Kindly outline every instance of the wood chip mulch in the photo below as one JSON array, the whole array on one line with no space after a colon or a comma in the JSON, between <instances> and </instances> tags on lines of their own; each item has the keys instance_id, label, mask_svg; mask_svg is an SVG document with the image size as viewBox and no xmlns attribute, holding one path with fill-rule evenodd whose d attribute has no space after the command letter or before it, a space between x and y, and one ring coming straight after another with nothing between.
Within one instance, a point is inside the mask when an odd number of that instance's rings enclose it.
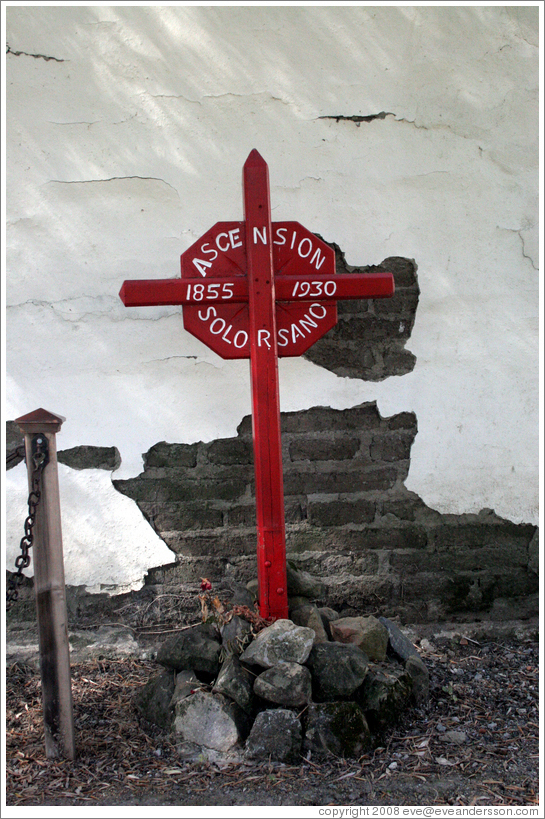
<instances>
[{"instance_id":1,"label":"wood chip mulch","mask_svg":"<svg viewBox=\"0 0 545 819\"><path fill-rule=\"evenodd\" d=\"M299 765L244 760L234 763L188 762L179 756L171 736L140 723L131 701L134 694L159 669L155 662L130 659L96 661L72 666L72 677L77 759L73 762L45 758L39 673L32 666L17 663L6 670L6 802L8 806L177 805L425 805L538 806L539 719L538 642L501 641L483 644L461 637L419 647L431 674L430 702L423 708L411 710L373 752L358 759L302 757Z\"/></svg>"}]
</instances>

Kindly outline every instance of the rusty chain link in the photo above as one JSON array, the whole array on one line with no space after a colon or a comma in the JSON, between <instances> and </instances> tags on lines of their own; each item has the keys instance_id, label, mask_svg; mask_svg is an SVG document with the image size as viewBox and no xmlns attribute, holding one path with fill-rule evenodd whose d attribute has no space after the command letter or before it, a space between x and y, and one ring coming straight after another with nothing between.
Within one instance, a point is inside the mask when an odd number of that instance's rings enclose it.
<instances>
[{"instance_id":1,"label":"rusty chain link","mask_svg":"<svg viewBox=\"0 0 545 819\"><path fill-rule=\"evenodd\" d=\"M33 530L37 508L41 498L41 481L43 472L49 460L47 437L41 433L33 437L31 446L33 469L31 481L31 488L28 499L28 514L24 523L24 534L20 542L21 554L14 560L17 571L14 576L8 580L6 590L6 608L8 612L18 597L18 588L26 578L22 571L31 564L29 551L33 543L34 537Z\"/></svg>"}]
</instances>

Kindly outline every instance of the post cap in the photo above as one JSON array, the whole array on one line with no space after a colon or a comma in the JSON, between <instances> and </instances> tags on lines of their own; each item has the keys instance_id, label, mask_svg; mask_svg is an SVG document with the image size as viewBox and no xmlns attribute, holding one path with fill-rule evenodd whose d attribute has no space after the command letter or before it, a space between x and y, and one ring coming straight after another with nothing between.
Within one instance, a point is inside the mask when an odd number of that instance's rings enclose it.
<instances>
[{"instance_id":1,"label":"post cap","mask_svg":"<svg viewBox=\"0 0 545 819\"><path fill-rule=\"evenodd\" d=\"M30 433L43 431L53 433L59 431L63 423L66 419L62 416L50 412L42 408L38 408L32 412L20 417L15 420L23 433Z\"/></svg>"}]
</instances>

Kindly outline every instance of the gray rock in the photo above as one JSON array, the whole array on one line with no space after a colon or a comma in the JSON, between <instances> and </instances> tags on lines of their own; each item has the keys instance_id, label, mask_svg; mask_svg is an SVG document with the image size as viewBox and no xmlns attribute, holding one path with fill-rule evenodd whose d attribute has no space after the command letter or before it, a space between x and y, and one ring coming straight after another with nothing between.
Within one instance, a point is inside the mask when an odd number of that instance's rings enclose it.
<instances>
[{"instance_id":1,"label":"gray rock","mask_svg":"<svg viewBox=\"0 0 545 819\"><path fill-rule=\"evenodd\" d=\"M368 657L355 645L328 642L315 645L310 653L307 663L312 672L312 686L314 699L319 702L323 701L336 700L349 697L360 687L365 678L368 668Z\"/></svg>"},{"instance_id":2,"label":"gray rock","mask_svg":"<svg viewBox=\"0 0 545 819\"><path fill-rule=\"evenodd\" d=\"M251 640L251 624L246 620L238 616L234 616L230 621L221 628L222 646L226 652L238 655L245 649Z\"/></svg>"},{"instance_id":3,"label":"gray rock","mask_svg":"<svg viewBox=\"0 0 545 819\"><path fill-rule=\"evenodd\" d=\"M219 670L219 660L221 649L218 632L212 625L199 624L193 628L183 631L166 641L160 648L157 655L157 661L162 665L177 671L188 670L207 673L216 676Z\"/></svg>"},{"instance_id":4,"label":"gray rock","mask_svg":"<svg viewBox=\"0 0 545 819\"><path fill-rule=\"evenodd\" d=\"M421 658L417 655L408 657L405 663L405 668L411 677L412 681L412 697L417 705L421 705L427 701L429 697L429 689L430 687L428 670Z\"/></svg>"},{"instance_id":5,"label":"gray rock","mask_svg":"<svg viewBox=\"0 0 545 819\"><path fill-rule=\"evenodd\" d=\"M345 617L330 623L330 627L333 640L343 643L350 643L357 646L373 661L379 662L385 660L389 637L388 629L373 616L366 617Z\"/></svg>"},{"instance_id":6,"label":"gray rock","mask_svg":"<svg viewBox=\"0 0 545 819\"><path fill-rule=\"evenodd\" d=\"M370 665L368 673L362 685L355 695L356 700L363 710L372 731L379 734L396 722L403 711L408 707L412 690L412 679L409 673L400 665L382 663L375 665Z\"/></svg>"},{"instance_id":7,"label":"gray rock","mask_svg":"<svg viewBox=\"0 0 545 819\"><path fill-rule=\"evenodd\" d=\"M314 643L319 643L328 642L328 637L319 612L315 606L311 605L306 605L291 611L291 619L295 624L312 629L316 635Z\"/></svg>"},{"instance_id":8,"label":"gray rock","mask_svg":"<svg viewBox=\"0 0 545 819\"><path fill-rule=\"evenodd\" d=\"M109 657L126 657L133 656L138 653L138 644L131 629L123 626L100 626L96 632L91 631L81 632L69 632L69 639L72 659L77 657L79 662L86 662L101 655Z\"/></svg>"},{"instance_id":9,"label":"gray rock","mask_svg":"<svg viewBox=\"0 0 545 819\"><path fill-rule=\"evenodd\" d=\"M239 605L246 606L253 610L254 599L254 595L250 592L246 586L230 578L226 578L215 588L215 592L220 598L222 602L226 602L231 605Z\"/></svg>"},{"instance_id":10,"label":"gray rock","mask_svg":"<svg viewBox=\"0 0 545 819\"><path fill-rule=\"evenodd\" d=\"M332 638L330 626L330 623L339 619L341 615L336 611L329 607L319 607L318 610L320 614L325 631L329 640L333 639Z\"/></svg>"},{"instance_id":11,"label":"gray rock","mask_svg":"<svg viewBox=\"0 0 545 819\"><path fill-rule=\"evenodd\" d=\"M253 691L256 695L270 702L287 707L300 707L306 705L311 700L311 675L308 668L296 663L288 662L281 662L266 670L255 679Z\"/></svg>"},{"instance_id":12,"label":"gray rock","mask_svg":"<svg viewBox=\"0 0 545 819\"><path fill-rule=\"evenodd\" d=\"M255 639L241 655L240 659L244 662L268 668L282 661L291 662L302 664L307 660L315 638L315 633L310 629L297 626L289 620L280 619L270 626L262 630Z\"/></svg>"},{"instance_id":13,"label":"gray rock","mask_svg":"<svg viewBox=\"0 0 545 819\"><path fill-rule=\"evenodd\" d=\"M451 730L444 733L441 737L442 740L449 743L457 745L462 745L466 743L468 738L466 733L462 731Z\"/></svg>"},{"instance_id":14,"label":"gray rock","mask_svg":"<svg viewBox=\"0 0 545 819\"><path fill-rule=\"evenodd\" d=\"M241 707L245 711L249 713L252 711L253 703L252 678L249 672L242 667L238 659L235 655L230 655L223 664L217 679L213 687L213 691L226 695Z\"/></svg>"},{"instance_id":15,"label":"gray rock","mask_svg":"<svg viewBox=\"0 0 545 819\"><path fill-rule=\"evenodd\" d=\"M400 659L404 661L408 659L408 657L415 656L419 657L418 652L414 645L402 632L398 626L391 621L384 617L379 617L378 620L385 626L388 631L389 645L394 654Z\"/></svg>"},{"instance_id":16,"label":"gray rock","mask_svg":"<svg viewBox=\"0 0 545 819\"><path fill-rule=\"evenodd\" d=\"M181 700L194 693L196 689L200 688L202 684L192 671L183 670L177 674L175 680L175 687L171 699L170 705L173 709L177 701Z\"/></svg>"},{"instance_id":17,"label":"gray rock","mask_svg":"<svg viewBox=\"0 0 545 819\"><path fill-rule=\"evenodd\" d=\"M170 730L173 722L173 713L170 705L175 686L175 673L170 670L163 670L160 674L152 678L134 695L133 702L140 716L149 722L155 724L164 729Z\"/></svg>"},{"instance_id":18,"label":"gray rock","mask_svg":"<svg viewBox=\"0 0 545 819\"><path fill-rule=\"evenodd\" d=\"M299 595L297 596L289 596L288 599L289 613L291 618L292 612L302 607L310 605L311 603L310 599L303 596Z\"/></svg>"},{"instance_id":19,"label":"gray rock","mask_svg":"<svg viewBox=\"0 0 545 819\"><path fill-rule=\"evenodd\" d=\"M282 762L298 762L300 757L302 736L301 722L292 711L281 709L272 709L258 713L246 742L246 755L251 758L272 759Z\"/></svg>"},{"instance_id":20,"label":"gray rock","mask_svg":"<svg viewBox=\"0 0 545 819\"><path fill-rule=\"evenodd\" d=\"M310 599L319 599L324 597L326 589L323 582L304 571L298 570L288 562L287 565L287 585L288 595L295 596L303 596Z\"/></svg>"},{"instance_id":21,"label":"gray rock","mask_svg":"<svg viewBox=\"0 0 545 819\"><path fill-rule=\"evenodd\" d=\"M244 738L248 725L248 721L243 712L235 703L220 695L202 691L198 692L176 703L175 709L174 730L182 742L194 743L217 751L226 752Z\"/></svg>"},{"instance_id":22,"label":"gray rock","mask_svg":"<svg viewBox=\"0 0 545 819\"><path fill-rule=\"evenodd\" d=\"M355 702L329 702L325 703L311 703L306 713L306 727L303 749L319 755L329 751L337 756L356 757L366 750L371 748L372 738L364 713Z\"/></svg>"}]
</instances>

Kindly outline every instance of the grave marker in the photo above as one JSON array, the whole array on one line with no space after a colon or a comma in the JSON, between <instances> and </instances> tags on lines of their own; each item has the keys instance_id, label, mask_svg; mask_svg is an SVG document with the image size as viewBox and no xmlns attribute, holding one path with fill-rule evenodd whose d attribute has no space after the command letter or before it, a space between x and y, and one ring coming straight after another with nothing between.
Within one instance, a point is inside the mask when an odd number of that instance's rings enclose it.
<instances>
[{"instance_id":1,"label":"grave marker","mask_svg":"<svg viewBox=\"0 0 545 819\"><path fill-rule=\"evenodd\" d=\"M181 255L181 278L161 280L126 280L119 294L125 306L182 305L185 329L225 359L250 358L255 480L256 485L257 553L260 613L265 618L288 618L284 506L278 377L278 357L301 355L337 323L337 300L389 297L395 290L391 273L357 274L336 274L334 250L297 222L271 222L268 166L255 148L247 158L243 172L244 222L218 222Z\"/></svg>"}]
</instances>

